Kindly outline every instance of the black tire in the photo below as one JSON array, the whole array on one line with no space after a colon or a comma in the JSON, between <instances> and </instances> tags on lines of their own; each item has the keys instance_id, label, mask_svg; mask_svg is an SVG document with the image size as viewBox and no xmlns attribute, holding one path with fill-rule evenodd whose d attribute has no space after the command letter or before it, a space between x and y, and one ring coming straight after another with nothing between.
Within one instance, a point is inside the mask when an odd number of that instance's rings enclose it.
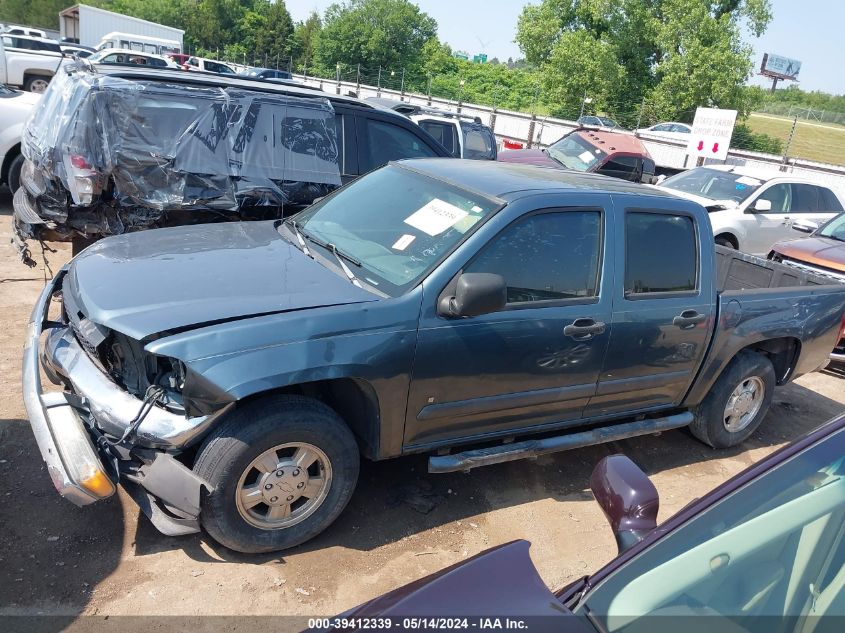
<instances>
[{"instance_id":1,"label":"black tire","mask_svg":"<svg viewBox=\"0 0 845 633\"><path fill-rule=\"evenodd\" d=\"M21 171L25 160L22 154L18 154L12 161L9 167L7 178L7 183L13 195L19 188L21 183L20 180Z\"/></svg>"},{"instance_id":2,"label":"black tire","mask_svg":"<svg viewBox=\"0 0 845 633\"><path fill-rule=\"evenodd\" d=\"M728 448L739 444L745 440L757 429L769 410L776 382L775 372L771 362L765 355L751 351L743 351L734 358L719 377L704 400L693 410L694 420L690 427L691 433L698 439L714 448ZM754 416L739 429L733 431L728 428L725 414L729 399L737 387L750 379L759 379L763 387L762 403Z\"/></svg>"},{"instance_id":3,"label":"black tire","mask_svg":"<svg viewBox=\"0 0 845 633\"><path fill-rule=\"evenodd\" d=\"M724 236L717 236L715 239L715 243L718 245L735 250L737 249L736 245L732 241L732 240Z\"/></svg>"},{"instance_id":4,"label":"black tire","mask_svg":"<svg viewBox=\"0 0 845 633\"><path fill-rule=\"evenodd\" d=\"M40 89L33 89L34 84L40 86L42 82L46 82L48 85L52 77L43 76L39 75L33 75L26 78L23 87L24 91L31 92L43 93L46 88L44 90Z\"/></svg>"},{"instance_id":5,"label":"black tire","mask_svg":"<svg viewBox=\"0 0 845 633\"><path fill-rule=\"evenodd\" d=\"M246 553L270 552L289 548L309 540L332 524L348 503L356 486L359 470L359 451L353 434L340 416L328 406L311 398L289 395L277 395L256 400L236 409L205 441L199 451L193 470L214 487L214 491L203 496L200 519L203 527L214 540L233 550ZM267 451L279 445L298 442L307 443L321 450L330 461L331 479L326 495L313 512L297 523L278 529L264 529L246 521L236 501L240 481L254 460Z\"/></svg>"}]
</instances>

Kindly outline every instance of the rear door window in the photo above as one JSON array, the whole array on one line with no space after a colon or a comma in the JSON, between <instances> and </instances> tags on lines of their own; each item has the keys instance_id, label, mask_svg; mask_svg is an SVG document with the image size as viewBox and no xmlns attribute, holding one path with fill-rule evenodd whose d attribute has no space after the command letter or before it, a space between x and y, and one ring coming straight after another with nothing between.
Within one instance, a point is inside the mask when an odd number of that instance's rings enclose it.
<instances>
[{"instance_id":1,"label":"rear door window","mask_svg":"<svg viewBox=\"0 0 845 633\"><path fill-rule=\"evenodd\" d=\"M625 214L625 296L632 296L659 293L672 293L694 291L697 287L698 253L695 229L692 219L688 216L663 213L637 212L632 211Z\"/></svg>"},{"instance_id":2,"label":"rear door window","mask_svg":"<svg viewBox=\"0 0 845 633\"><path fill-rule=\"evenodd\" d=\"M799 183L795 183L791 185L793 193L791 213L814 213L819 211L821 206L820 201L820 189L814 185Z\"/></svg>"},{"instance_id":3,"label":"rear door window","mask_svg":"<svg viewBox=\"0 0 845 633\"><path fill-rule=\"evenodd\" d=\"M418 136L408 129L389 122L370 118L362 118L363 134L359 136L359 164L361 173L366 173L391 161L409 158L434 157L438 154Z\"/></svg>"},{"instance_id":4,"label":"rear door window","mask_svg":"<svg viewBox=\"0 0 845 633\"><path fill-rule=\"evenodd\" d=\"M829 188L821 187L822 206L821 210L825 212L836 213L843 213L843 207L837 196Z\"/></svg>"}]
</instances>

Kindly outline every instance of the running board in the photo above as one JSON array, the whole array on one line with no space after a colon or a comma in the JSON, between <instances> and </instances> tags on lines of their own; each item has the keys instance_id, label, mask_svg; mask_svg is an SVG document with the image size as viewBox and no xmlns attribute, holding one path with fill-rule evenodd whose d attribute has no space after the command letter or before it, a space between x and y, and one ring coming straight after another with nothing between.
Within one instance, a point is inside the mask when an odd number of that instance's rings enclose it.
<instances>
[{"instance_id":1,"label":"running board","mask_svg":"<svg viewBox=\"0 0 845 633\"><path fill-rule=\"evenodd\" d=\"M429 473L443 473L459 471L467 471L477 467L535 457L547 454L640 436L687 426L693 421L693 415L690 411L659 418L655 418L596 428L582 432L540 439L534 439L484 448L446 455L430 456L428 468Z\"/></svg>"}]
</instances>

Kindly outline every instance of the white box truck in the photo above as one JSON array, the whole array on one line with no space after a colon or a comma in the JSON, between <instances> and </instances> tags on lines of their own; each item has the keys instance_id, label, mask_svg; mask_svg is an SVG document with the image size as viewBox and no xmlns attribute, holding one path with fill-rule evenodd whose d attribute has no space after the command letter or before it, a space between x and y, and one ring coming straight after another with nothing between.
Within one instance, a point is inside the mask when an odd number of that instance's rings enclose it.
<instances>
[{"instance_id":1,"label":"white box truck","mask_svg":"<svg viewBox=\"0 0 845 633\"><path fill-rule=\"evenodd\" d=\"M77 43L96 48L124 48L158 54L182 51L184 30L171 27L82 4L78 4L59 12L61 36Z\"/></svg>"}]
</instances>

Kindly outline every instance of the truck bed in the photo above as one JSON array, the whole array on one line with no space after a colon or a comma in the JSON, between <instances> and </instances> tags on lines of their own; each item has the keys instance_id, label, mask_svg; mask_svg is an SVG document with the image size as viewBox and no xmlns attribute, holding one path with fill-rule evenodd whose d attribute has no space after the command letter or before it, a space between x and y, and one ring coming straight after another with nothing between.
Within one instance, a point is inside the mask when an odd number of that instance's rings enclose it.
<instances>
[{"instance_id":1,"label":"truck bed","mask_svg":"<svg viewBox=\"0 0 845 633\"><path fill-rule=\"evenodd\" d=\"M786 288L804 286L842 285L844 283L835 277L822 275L800 270L790 266L740 252L736 250L716 245L716 288L717 292L766 288Z\"/></svg>"}]
</instances>

